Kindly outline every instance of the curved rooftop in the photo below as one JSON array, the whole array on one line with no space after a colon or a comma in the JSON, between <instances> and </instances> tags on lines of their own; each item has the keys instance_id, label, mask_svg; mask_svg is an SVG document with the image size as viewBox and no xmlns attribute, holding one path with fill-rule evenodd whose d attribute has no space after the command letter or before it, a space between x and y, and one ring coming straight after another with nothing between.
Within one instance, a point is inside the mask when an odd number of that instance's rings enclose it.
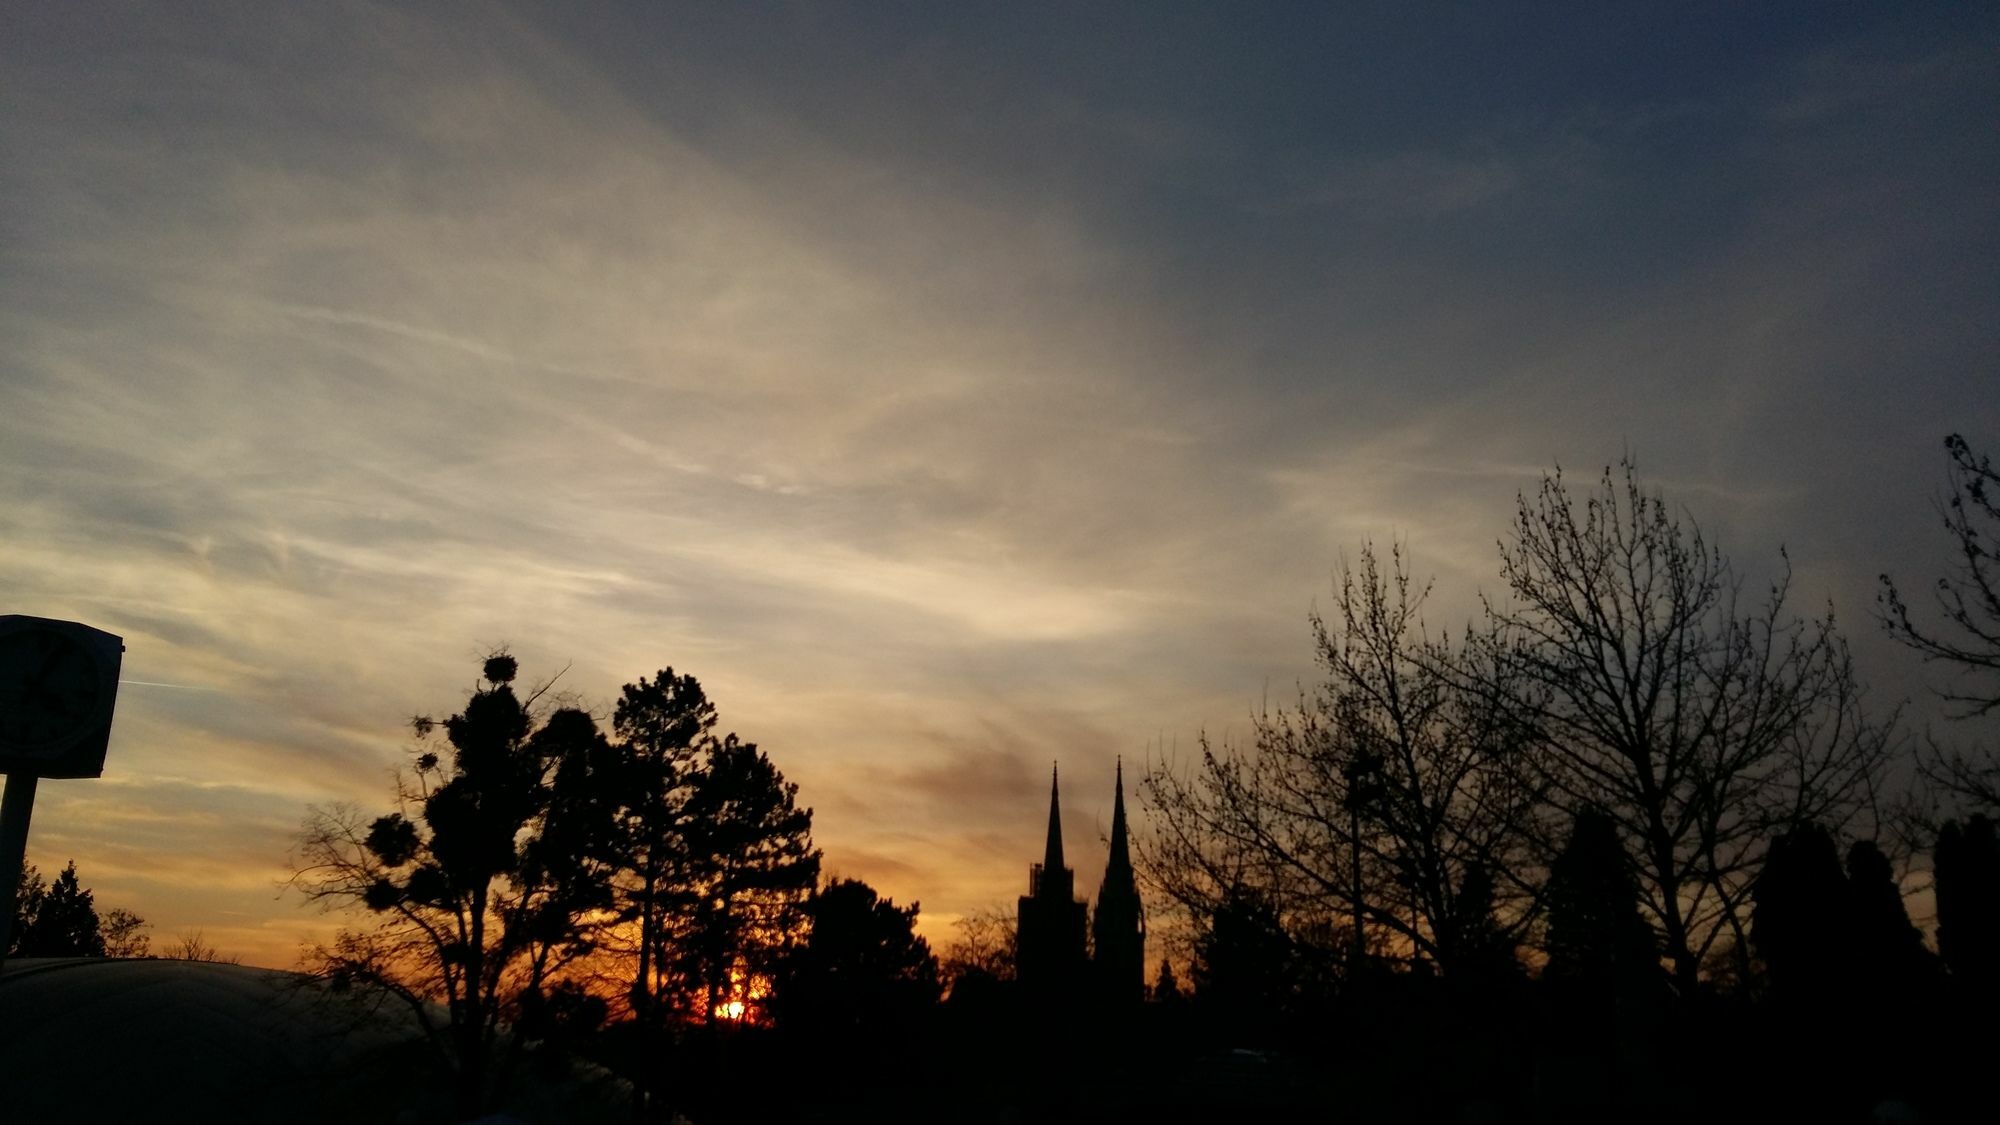
<instances>
[{"instance_id":1,"label":"curved rooftop","mask_svg":"<svg viewBox=\"0 0 2000 1125\"><path fill-rule=\"evenodd\" d=\"M379 993L331 993L301 974L227 964L168 960L16 959L0 970L0 1116L10 1125L74 1125L89 1122L424 1122L453 1120L450 1099L412 1012ZM506 1121L592 1120L598 1114L576 1115L589 1104L617 1105L612 1081L600 1073L564 1082L561 1091L540 1074L521 1074Z\"/></svg>"}]
</instances>

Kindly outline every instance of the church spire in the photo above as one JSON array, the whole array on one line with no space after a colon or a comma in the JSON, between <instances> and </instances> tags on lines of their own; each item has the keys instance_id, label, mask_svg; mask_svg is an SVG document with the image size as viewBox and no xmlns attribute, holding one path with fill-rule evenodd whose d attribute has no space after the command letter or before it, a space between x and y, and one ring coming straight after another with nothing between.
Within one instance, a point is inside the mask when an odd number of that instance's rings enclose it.
<instances>
[{"instance_id":1,"label":"church spire","mask_svg":"<svg viewBox=\"0 0 2000 1125\"><path fill-rule=\"evenodd\" d=\"M1094 972L1104 998L1118 1004L1135 1003L1144 996L1144 915L1131 862L1124 800L1121 756L1117 765L1109 855L1092 922L1092 933L1095 941Z\"/></svg>"},{"instance_id":2,"label":"church spire","mask_svg":"<svg viewBox=\"0 0 2000 1125\"><path fill-rule=\"evenodd\" d=\"M1059 778L1057 767L1052 763L1052 779L1048 830L1043 869L1048 872L1060 872L1065 867L1061 834L1058 785Z\"/></svg>"},{"instance_id":3,"label":"church spire","mask_svg":"<svg viewBox=\"0 0 2000 1125\"><path fill-rule=\"evenodd\" d=\"M1130 887L1135 883L1129 850L1122 778L1122 756L1117 760L1114 804L1108 862L1105 882L1107 886Z\"/></svg>"},{"instance_id":4,"label":"church spire","mask_svg":"<svg viewBox=\"0 0 2000 1125\"><path fill-rule=\"evenodd\" d=\"M1031 866L1029 893L1020 897L1018 906L1016 953L1017 980L1036 1003L1054 1012L1057 1005L1071 998L1086 969L1086 904L1074 898L1074 873L1065 864L1061 836L1058 773L1052 768L1048 830L1044 862Z\"/></svg>"}]
</instances>

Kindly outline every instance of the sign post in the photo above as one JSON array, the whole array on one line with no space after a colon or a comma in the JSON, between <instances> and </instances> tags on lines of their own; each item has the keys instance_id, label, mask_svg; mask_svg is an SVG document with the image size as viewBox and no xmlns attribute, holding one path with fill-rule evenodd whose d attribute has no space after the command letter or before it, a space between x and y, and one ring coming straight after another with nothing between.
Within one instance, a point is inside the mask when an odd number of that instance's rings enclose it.
<instances>
[{"instance_id":1,"label":"sign post","mask_svg":"<svg viewBox=\"0 0 2000 1125\"><path fill-rule=\"evenodd\" d=\"M0 772L6 775L4 796L0 796L0 922L0 963L9 946L33 803L40 778L94 778L102 775L124 646L120 637L81 624L20 615L0 615Z\"/></svg>"}]
</instances>

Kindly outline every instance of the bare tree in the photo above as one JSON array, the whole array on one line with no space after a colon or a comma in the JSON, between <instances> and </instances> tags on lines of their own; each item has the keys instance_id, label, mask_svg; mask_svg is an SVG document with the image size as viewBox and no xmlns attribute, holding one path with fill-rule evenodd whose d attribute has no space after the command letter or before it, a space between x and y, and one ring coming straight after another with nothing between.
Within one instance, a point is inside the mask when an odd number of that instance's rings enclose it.
<instances>
[{"instance_id":1,"label":"bare tree","mask_svg":"<svg viewBox=\"0 0 2000 1125\"><path fill-rule=\"evenodd\" d=\"M145 919L124 908L110 908L102 919L101 930L108 958L142 959L150 956L151 935L144 932L148 925Z\"/></svg>"},{"instance_id":2,"label":"bare tree","mask_svg":"<svg viewBox=\"0 0 2000 1125\"><path fill-rule=\"evenodd\" d=\"M942 974L950 988L975 975L996 981L1005 981L1014 979L1017 955L1017 927L1015 914L1001 906L978 909L953 923L959 934L944 950L940 960Z\"/></svg>"},{"instance_id":3,"label":"bare tree","mask_svg":"<svg viewBox=\"0 0 2000 1125\"><path fill-rule=\"evenodd\" d=\"M1989 457L1975 454L1962 436L1953 433L1944 441L1951 464L1951 491L1940 506L1940 513L1953 545L1951 572L1935 581L1935 614L1942 619L1941 627L1913 622L1910 609L1889 574L1880 575L1879 614L1891 635L1927 660L1952 666L1968 684L1939 690L1940 697L1963 708L1966 716L1990 714L2000 709L2000 474Z\"/></svg>"},{"instance_id":4,"label":"bare tree","mask_svg":"<svg viewBox=\"0 0 2000 1125\"><path fill-rule=\"evenodd\" d=\"M1419 613L1429 588L1414 585L1397 550L1385 575L1371 547L1363 547L1358 572L1344 565L1337 581L1337 622L1310 617L1324 682L1301 696L1295 708L1257 714L1251 747L1216 747L1203 738L1199 761L1184 772L1167 763L1150 769L1141 786L1153 829L1140 850L1151 883L1201 923L1246 890L1276 910L1303 950L1348 959L1368 953L1426 960L1449 975L1475 963L1489 964L1495 932L1517 935L1533 916L1532 860L1523 828L1538 806L1534 775L1520 768L1518 730L1490 679L1468 688L1458 677L1491 646L1462 651L1425 633Z\"/></svg>"},{"instance_id":5,"label":"bare tree","mask_svg":"<svg viewBox=\"0 0 2000 1125\"><path fill-rule=\"evenodd\" d=\"M1559 471L1545 477L1537 493L1520 497L1512 536L1502 544L1502 570L1512 601L1488 603L1490 662L1524 734L1536 744L1535 762L1550 798L1574 811L1600 810L1615 819L1636 850L1632 858L1679 989L1692 989L1704 956L1726 935L1743 951L1750 883L1771 835L1812 820L1838 830L1873 812L1894 724L1869 722L1849 654L1831 613L1810 622L1788 615L1789 561L1756 601L1746 604L1742 581L1695 524L1640 487L1629 460L1584 496L1573 496Z\"/></svg>"},{"instance_id":6,"label":"bare tree","mask_svg":"<svg viewBox=\"0 0 2000 1125\"><path fill-rule=\"evenodd\" d=\"M240 956L224 955L213 945L206 940L204 930L194 929L182 933L167 946L163 956L169 959L209 963L230 964L241 964Z\"/></svg>"},{"instance_id":7,"label":"bare tree","mask_svg":"<svg viewBox=\"0 0 2000 1125\"><path fill-rule=\"evenodd\" d=\"M1890 574L1881 574L1877 616L1887 633L1930 663L1946 665L1954 674L1949 685L1934 690L1964 720L2000 712L2000 474L1988 456L1975 454L1963 437L1954 433L1944 441L1951 467L1949 493L1939 505L1939 513L1953 547L1949 572L1934 581L1933 624L1919 624ZM2000 809L2000 766L1991 753L1973 753L1933 740L1920 765L1927 780L1945 793L1988 810Z\"/></svg>"}]
</instances>

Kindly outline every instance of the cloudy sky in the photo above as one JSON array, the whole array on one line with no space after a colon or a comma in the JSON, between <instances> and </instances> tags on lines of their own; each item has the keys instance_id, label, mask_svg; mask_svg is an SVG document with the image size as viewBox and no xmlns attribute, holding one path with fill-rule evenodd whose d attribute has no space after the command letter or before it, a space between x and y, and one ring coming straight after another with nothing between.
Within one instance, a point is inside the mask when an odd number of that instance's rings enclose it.
<instances>
[{"instance_id":1,"label":"cloudy sky","mask_svg":"<svg viewBox=\"0 0 2000 1125\"><path fill-rule=\"evenodd\" d=\"M1515 494L1556 464L1589 474L1626 452L1748 568L1790 548L1803 609L1834 601L1881 702L1923 692L1921 674L1870 626L1874 574L1931 575L1945 555L1932 511L1951 430L2000 453L2000 16L1979 5L1242 5L59 5L6 2L0 45L0 611L80 620L126 637L125 684L105 778L43 784L28 856L47 872L73 857L100 900L280 966L328 922L276 890L295 829L312 803L384 804L412 712L452 710L496 644L605 710L623 683L666 666L698 675L735 728L800 784L831 867L923 904L928 931L1020 892L1040 844L1049 761L1062 760L1070 851L1084 889L1098 881L1115 755L1137 764L1230 732L1312 670L1306 618L1344 552L1397 539L1437 584L1431 619L1460 622L1488 590Z\"/></svg>"}]
</instances>

